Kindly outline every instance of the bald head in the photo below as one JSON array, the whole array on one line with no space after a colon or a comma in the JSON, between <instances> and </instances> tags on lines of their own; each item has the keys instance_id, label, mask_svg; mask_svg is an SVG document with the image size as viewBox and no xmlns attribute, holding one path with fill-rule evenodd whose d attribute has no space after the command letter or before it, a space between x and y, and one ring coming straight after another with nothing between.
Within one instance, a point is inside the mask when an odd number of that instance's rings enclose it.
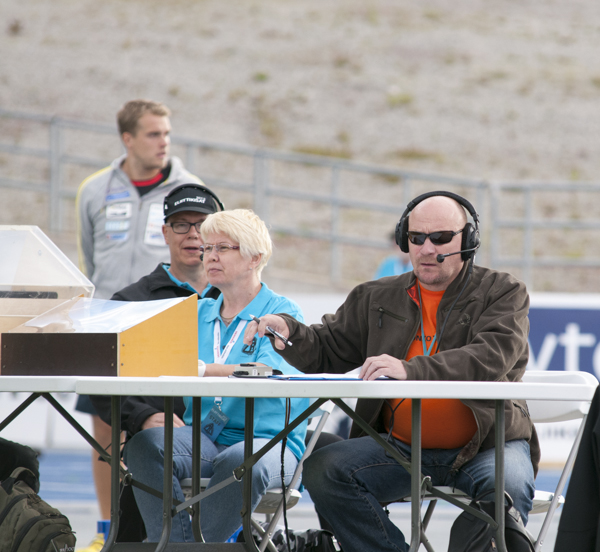
<instances>
[{"instance_id":1,"label":"bald head","mask_svg":"<svg viewBox=\"0 0 600 552\"><path fill-rule=\"evenodd\" d=\"M467 217L464 207L455 200L445 196L434 196L421 201L412 211L409 218L409 230L413 230L410 223L414 218L425 219L429 219L451 223L453 227L444 228L444 230L451 230L455 231L463 228L467 221Z\"/></svg>"}]
</instances>

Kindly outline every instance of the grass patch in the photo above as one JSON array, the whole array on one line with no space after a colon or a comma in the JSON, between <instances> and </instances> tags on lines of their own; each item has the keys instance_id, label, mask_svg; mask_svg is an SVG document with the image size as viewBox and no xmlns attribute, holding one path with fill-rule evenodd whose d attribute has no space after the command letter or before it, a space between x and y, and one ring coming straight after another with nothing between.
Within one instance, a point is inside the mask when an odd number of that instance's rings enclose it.
<instances>
[{"instance_id":1,"label":"grass patch","mask_svg":"<svg viewBox=\"0 0 600 552\"><path fill-rule=\"evenodd\" d=\"M348 145L350 142L350 135L345 131L340 131L337 135L337 139L341 144Z\"/></svg>"},{"instance_id":2,"label":"grass patch","mask_svg":"<svg viewBox=\"0 0 600 552\"><path fill-rule=\"evenodd\" d=\"M438 162L443 162L443 156L437 152L433 152L416 148L403 148L405 149L396 150L393 154L394 157L402 160L409 161L417 161L430 160Z\"/></svg>"},{"instance_id":3,"label":"grass patch","mask_svg":"<svg viewBox=\"0 0 600 552\"><path fill-rule=\"evenodd\" d=\"M387 94L387 103L390 108L395 109L393 108L405 107L409 106L414 102L414 98L411 94L407 93L399 93L395 94Z\"/></svg>"},{"instance_id":4,"label":"grass patch","mask_svg":"<svg viewBox=\"0 0 600 552\"><path fill-rule=\"evenodd\" d=\"M339 148L313 145L305 145L301 146L298 146L292 149L294 152L304 154L350 159L352 158L352 152L347 148L343 147Z\"/></svg>"},{"instance_id":5,"label":"grass patch","mask_svg":"<svg viewBox=\"0 0 600 552\"><path fill-rule=\"evenodd\" d=\"M438 22L442 20L442 15L439 11L433 10L427 10L423 12L423 16L431 21Z\"/></svg>"},{"instance_id":6,"label":"grass patch","mask_svg":"<svg viewBox=\"0 0 600 552\"><path fill-rule=\"evenodd\" d=\"M382 173L384 174L378 174L376 175L377 179L382 181L386 183L386 184L390 184L394 185L400 183L402 179L400 178L402 177L395 175Z\"/></svg>"},{"instance_id":7,"label":"grass patch","mask_svg":"<svg viewBox=\"0 0 600 552\"><path fill-rule=\"evenodd\" d=\"M274 143L279 143L282 138L282 132L279 121L274 115L267 113L262 112L259 116L259 121L260 133L266 138L270 140Z\"/></svg>"},{"instance_id":8,"label":"grass patch","mask_svg":"<svg viewBox=\"0 0 600 552\"><path fill-rule=\"evenodd\" d=\"M506 80L510 76L507 72L500 70L495 70L482 75L476 79L477 84L484 85L496 81Z\"/></svg>"}]
</instances>

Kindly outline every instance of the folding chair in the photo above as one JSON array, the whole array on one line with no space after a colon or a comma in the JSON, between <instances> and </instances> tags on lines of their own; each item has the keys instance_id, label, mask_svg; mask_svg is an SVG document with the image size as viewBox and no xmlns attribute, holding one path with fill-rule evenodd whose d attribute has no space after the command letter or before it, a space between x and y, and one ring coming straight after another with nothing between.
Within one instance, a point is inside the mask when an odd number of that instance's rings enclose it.
<instances>
[{"instance_id":1,"label":"folding chair","mask_svg":"<svg viewBox=\"0 0 600 552\"><path fill-rule=\"evenodd\" d=\"M547 513L535 543L535 551L540 551L556 510L560 504L564 503L563 491L567 480L572 470L580 443L592 399L588 401L563 401L527 400L531 418L534 423L552 423L577 419L581 419L578 431L564 467L562 471L556 488L553 493L536 491L533 507L531 513ZM534 383L580 384L589 386L592 391L590 397L598 385L598 381L591 373L579 371L532 371L526 372L523 378L523 382Z\"/></svg>"},{"instance_id":2,"label":"folding chair","mask_svg":"<svg viewBox=\"0 0 600 552\"><path fill-rule=\"evenodd\" d=\"M270 539L274 534L278 521L283 513L284 505L283 488L274 488L268 490L252 514L266 514L269 524L265 530L256 520L252 519L252 524L255 530L263 537L258 549L263 552L268 548L272 552L278 552ZM309 441L306 445L306 450L300 459L285 493L285 504L287 510L296 505L301 497L301 492L296 489L301 476L304 462L312 452L327 420L335 405L330 401L326 401L311 417L318 418L318 423ZM187 478L180 481L186 501L191 497L192 478ZM210 480L209 478L201 478L201 491L205 490Z\"/></svg>"},{"instance_id":3,"label":"folding chair","mask_svg":"<svg viewBox=\"0 0 600 552\"><path fill-rule=\"evenodd\" d=\"M534 551L539 552L543 544L556 510L560 504L564 503L564 498L561 493L572 470L579 446L591 402L591 400L574 401L528 400L527 403L531 418L534 423L552 423L577 419L582 419L572 447L560 476L556 489L552 492L536 490L530 514L536 514L547 513L534 545ZM586 372L562 371L549 371L534 370L525 372L523 381L529 383L578 384L590 386L590 398L598 384L598 380L591 374ZM421 542L428 552L435 552L424 533L434 511L438 498L430 494L425 494L422 500L428 500L429 504L423 517L422 526ZM471 502L471 497L455 488L439 486L434 488L456 499L466 503ZM410 497L406 497L398 502L410 502Z\"/></svg>"}]
</instances>

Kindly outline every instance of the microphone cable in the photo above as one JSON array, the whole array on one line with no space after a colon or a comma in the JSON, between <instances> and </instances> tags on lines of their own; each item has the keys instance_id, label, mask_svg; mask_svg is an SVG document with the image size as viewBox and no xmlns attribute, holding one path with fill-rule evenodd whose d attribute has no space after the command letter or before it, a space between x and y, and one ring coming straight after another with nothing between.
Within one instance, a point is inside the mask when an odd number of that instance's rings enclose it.
<instances>
[{"instance_id":1,"label":"microphone cable","mask_svg":"<svg viewBox=\"0 0 600 552\"><path fill-rule=\"evenodd\" d=\"M473 264L474 260L472 256L469 262L468 275L466 280L461 290L456 298L452 304L443 322L435 352L438 353L444 331L450 315L455 306L457 302L460 298L465 290L470 280L472 274L473 268Z\"/></svg>"},{"instance_id":2,"label":"microphone cable","mask_svg":"<svg viewBox=\"0 0 600 552\"><path fill-rule=\"evenodd\" d=\"M409 460L404 453L398 446L396 442L396 438L392 439L393 435L392 436L395 419L395 414L397 409L406 399L404 398L393 408L387 399L384 400L384 405L388 407L391 411L390 422L390 427L385 441L393 446L400 455L402 457L409 463ZM385 454L388 455L388 453Z\"/></svg>"},{"instance_id":3,"label":"microphone cable","mask_svg":"<svg viewBox=\"0 0 600 552\"><path fill-rule=\"evenodd\" d=\"M283 515L285 531L286 543L289 551L291 549L290 544L288 523L287 514L287 488L285 482L285 476L284 459L287 441L287 434L282 438L281 455L281 485L283 493L282 495L283 501ZM291 398L286 398L286 407L284 429L289 425L291 413ZM265 534L265 538L269 538L269 536Z\"/></svg>"}]
</instances>

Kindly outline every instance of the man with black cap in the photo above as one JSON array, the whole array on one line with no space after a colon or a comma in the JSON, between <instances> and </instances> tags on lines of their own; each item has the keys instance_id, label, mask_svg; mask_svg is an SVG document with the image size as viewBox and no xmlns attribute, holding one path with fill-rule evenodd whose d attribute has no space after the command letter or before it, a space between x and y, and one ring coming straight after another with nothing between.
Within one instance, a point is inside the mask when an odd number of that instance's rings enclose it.
<instances>
[{"instance_id":1,"label":"man with black cap","mask_svg":"<svg viewBox=\"0 0 600 552\"><path fill-rule=\"evenodd\" d=\"M219 295L218 290L211 288L208 284L200 256L200 226L209 214L225 209L215 194L203 185L192 183L177 186L165 197L163 206L164 220L162 232L170 253L170 264L160 262L151 274L143 277L137 282L115 293L110 299L124 301L145 301L189 296L196 292L200 297L215 297Z\"/></svg>"},{"instance_id":2,"label":"man with black cap","mask_svg":"<svg viewBox=\"0 0 600 552\"><path fill-rule=\"evenodd\" d=\"M164 215L163 234L170 250L171 263L159 263L153 272L114 294L111 300L126 301L144 301L184 297L197 294L202 298L206 297L217 298L221 291L208 285L202 261L200 259L200 226L209 214L225 209L215 194L202 185L193 183L178 186L165 197L163 208ZM164 425L163 402L161 397L127 397L123 404L121 423L122 429L132 435L143 429ZM102 420L110 424L110 398L100 396L92 396L92 402ZM176 401L175 424L182 423L177 414L179 401ZM181 400L181 414L185 409Z\"/></svg>"},{"instance_id":3,"label":"man with black cap","mask_svg":"<svg viewBox=\"0 0 600 552\"><path fill-rule=\"evenodd\" d=\"M200 226L209 214L225 209L223 204L213 192L201 184L189 183L174 188L165 198L163 204L164 221L162 231L170 253L170 263L159 263L153 272L114 294L110 300L129 301L144 301L184 297L197 293L201 297L217 298L220 294L219 289L209 286L200 256ZM122 398L122 408L121 427L130 437L141 430L164 426L164 402L162 397L131 396ZM122 514L117 542L141 542L145 536L145 528L129 486L125 488L121 496ZM101 420L107 424L111 423L110 397L92 395L91 401ZM185 408L182 398L174 398L174 427L184 426L182 419Z\"/></svg>"}]
</instances>

